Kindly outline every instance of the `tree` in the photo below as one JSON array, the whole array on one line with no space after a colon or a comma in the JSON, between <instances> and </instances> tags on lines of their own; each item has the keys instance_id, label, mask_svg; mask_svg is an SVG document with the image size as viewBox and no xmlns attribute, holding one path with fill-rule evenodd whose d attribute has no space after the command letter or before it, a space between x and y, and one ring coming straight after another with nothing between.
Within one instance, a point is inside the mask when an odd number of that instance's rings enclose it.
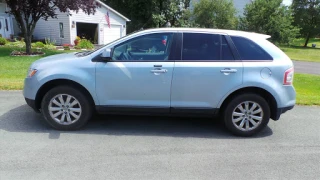
<instances>
[{"instance_id":1,"label":"tree","mask_svg":"<svg viewBox=\"0 0 320 180\"><path fill-rule=\"evenodd\" d=\"M282 5L282 0L256 0L251 3L246 5L244 12L244 16L240 18L240 29L247 31L251 31L271 35L271 40L275 42L284 43L288 43L294 39L297 36L299 29L292 25L293 21L292 12L290 8Z\"/></svg>"},{"instance_id":2,"label":"tree","mask_svg":"<svg viewBox=\"0 0 320 180\"><path fill-rule=\"evenodd\" d=\"M138 30L142 28L148 28L161 27L165 26L168 21L171 25L175 27L182 26L186 26L187 16L189 12L188 10L191 0L120 0L104 0L104 2L124 15L132 21L128 25L127 31L132 32Z\"/></svg>"},{"instance_id":3,"label":"tree","mask_svg":"<svg viewBox=\"0 0 320 180\"><path fill-rule=\"evenodd\" d=\"M295 25L300 27L301 29L300 31L301 35L305 37L306 39L304 46L306 48L310 38L310 37L314 37L320 33L320 0L293 0L292 9L293 9L294 23Z\"/></svg>"},{"instance_id":4,"label":"tree","mask_svg":"<svg viewBox=\"0 0 320 180\"><path fill-rule=\"evenodd\" d=\"M31 53L31 42L33 33L37 23L42 17L45 21L49 18L58 18L56 13L59 9L59 11L69 13L69 16L72 10L78 12L81 8L86 14L91 14L95 13L96 7L100 5L95 3L95 0L5 0L7 4L10 9L8 13L13 15L15 18L25 39L26 47L26 53L29 54Z\"/></svg>"},{"instance_id":5,"label":"tree","mask_svg":"<svg viewBox=\"0 0 320 180\"><path fill-rule=\"evenodd\" d=\"M196 3L194 6L193 15L195 19L195 22L201 26L199 27L212 28L233 29L237 27L238 18L237 20L236 14L237 12L232 1L230 0L200 0L200 2Z\"/></svg>"}]
</instances>

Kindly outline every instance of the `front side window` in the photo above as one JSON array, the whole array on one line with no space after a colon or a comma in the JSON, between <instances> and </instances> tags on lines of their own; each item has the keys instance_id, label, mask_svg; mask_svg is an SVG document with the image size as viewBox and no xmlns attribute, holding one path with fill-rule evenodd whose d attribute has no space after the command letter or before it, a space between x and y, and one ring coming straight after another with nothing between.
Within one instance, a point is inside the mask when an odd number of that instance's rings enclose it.
<instances>
[{"instance_id":1,"label":"front side window","mask_svg":"<svg viewBox=\"0 0 320 180\"><path fill-rule=\"evenodd\" d=\"M129 40L114 47L112 60L119 61L161 61L168 60L170 53L171 46L173 38L173 34L171 33L158 33L160 34L155 34L145 35Z\"/></svg>"},{"instance_id":2,"label":"front side window","mask_svg":"<svg viewBox=\"0 0 320 180\"><path fill-rule=\"evenodd\" d=\"M258 45L252 41L248 39L243 37L231 36L231 38L234 43L234 44L236 47L242 60L273 60L273 58L267 53Z\"/></svg>"}]
</instances>

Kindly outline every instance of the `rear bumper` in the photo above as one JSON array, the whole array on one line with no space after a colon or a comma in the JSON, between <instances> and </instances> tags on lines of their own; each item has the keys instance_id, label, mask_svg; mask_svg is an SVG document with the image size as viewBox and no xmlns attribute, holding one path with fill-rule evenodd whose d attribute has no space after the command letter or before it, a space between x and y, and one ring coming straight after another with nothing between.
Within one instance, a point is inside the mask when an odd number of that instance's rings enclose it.
<instances>
[{"instance_id":1,"label":"rear bumper","mask_svg":"<svg viewBox=\"0 0 320 180\"><path fill-rule=\"evenodd\" d=\"M276 113L274 117L271 118L274 120L279 120L281 115L282 114L294 108L294 104L293 106L284 107L282 108L278 108Z\"/></svg>"},{"instance_id":2,"label":"rear bumper","mask_svg":"<svg viewBox=\"0 0 320 180\"><path fill-rule=\"evenodd\" d=\"M39 113L40 113L39 109L36 107L36 103L35 100L30 100L32 99L25 98L26 103L34 110Z\"/></svg>"}]
</instances>

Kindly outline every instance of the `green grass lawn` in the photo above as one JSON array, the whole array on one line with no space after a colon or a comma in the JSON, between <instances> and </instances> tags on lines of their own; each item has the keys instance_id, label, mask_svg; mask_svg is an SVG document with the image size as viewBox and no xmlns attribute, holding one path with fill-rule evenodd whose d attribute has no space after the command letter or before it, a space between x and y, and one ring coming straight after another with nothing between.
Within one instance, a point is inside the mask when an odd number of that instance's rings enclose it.
<instances>
[{"instance_id":1,"label":"green grass lawn","mask_svg":"<svg viewBox=\"0 0 320 180\"><path fill-rule=\"evenodd\" d=\"M21 90L23 87L23 83L25 76L26 78L27 71L31 63L42 57L62 53L66 51L53 51L51 50L45 51L46 55L37 57L13 57L9 55L13 50L10 48L4 47L0 47L0 90ZM297 103L304 105L320 105L320 76L300 74L296 74L295 77L294 85L296 89L297 93Z\"/></svg>"},{"instance_id":2,"label":"green grass lawn","mask_svg":"<svg viewBox=\"0 0 320 180\"><path fill-rule=\"evenodd\" d=\"M310 47L312 47L312 44L316 44L316 48L319 48L320 50L320 38L310 38L310 39L307 46ZM293 39L292 45L294 46L298 46L303 47L305 43L305 39L303 38L298 38L294 40Z\"/></svg>"},{"instance_id":3,"label":"green grass lawn","mask_svg":"<svg viewBox=\"0 0 320 180\"><path fill-rule=\"evenodd\" d=\"M13 90L22 89L23 87L23 81L27 74L28 69L32 62L33 62L39 59L39 58L47 56L56 54L64 52L59 51L47 50L43 52L47 53L43 56L33 57L14 57L9 55L13 50L12 48L4 47L0 47L0 89L3 90Z\"/></svg>"},{"instance_id":4,"label":"green grass lawn","mask_svg":"<svg viewBox=\"0 0 320 180\"><path fill-rule=\"evenodd\" d=\"M295 74L294 81L294 86L296 90L297 94L297 104L304 105L320 105L320 76L316 75L300 74Z\"/></svg>"},{"instance_id":5,"label":"green grass lawn","mask_svg":"<svg viewBox=\"0 0 320 180\"><path fill-rule=\"evenodd\" d=\"M292 60L306 61L315 62L320 62L320 39L315 39L317 38L310 39L309 44L308 42L308 47L303 47L304 43L305 43L305 39L301 38L299 39L294 40L291 46L280 46L281 50L285 52ZM317 46L317 48L312 48L311 46L312 44L316 44Z\"/></svg>"}]
</instances>

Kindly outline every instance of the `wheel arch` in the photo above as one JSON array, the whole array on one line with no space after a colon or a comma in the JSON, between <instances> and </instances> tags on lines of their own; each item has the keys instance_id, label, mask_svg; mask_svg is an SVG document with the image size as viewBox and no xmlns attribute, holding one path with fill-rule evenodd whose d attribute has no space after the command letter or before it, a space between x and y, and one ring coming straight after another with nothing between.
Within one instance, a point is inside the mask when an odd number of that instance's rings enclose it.
<instances>
[{"instance_id":1,"label":"wheel arch","mask_svg":"<svg viewBox=\"0 0 320 180\"><path fill-rule=\"evenodd\" d=\"M35 102L35 104L37 109L41 109L41 103L44 96L48 91L55 87L64 85L73 87L81 91L87 97L88 97L90 102L91 102L94 106L95 102L92 96L88 90L82 85L74 81L66 79L56 79L47 82L40 87L36 95Z\"/></svg>"},{"instance_id":2,"label":"wheel arch","mask_svg":"<svg viewBox=\"0 0 320 180\"><path fill-rule=\"evenodd\" d=\"M270 108L271 115L271 119L276 119L278 106L277 103L276 99L274 97L271 93L264 89L259 87L244 87L233 92L226 97L220 107L221 110L223 111L228 103L236 96L240 94L251 93L253 93L259 95L264 98L267 102Z\"/></svg>"}]
</instances>

